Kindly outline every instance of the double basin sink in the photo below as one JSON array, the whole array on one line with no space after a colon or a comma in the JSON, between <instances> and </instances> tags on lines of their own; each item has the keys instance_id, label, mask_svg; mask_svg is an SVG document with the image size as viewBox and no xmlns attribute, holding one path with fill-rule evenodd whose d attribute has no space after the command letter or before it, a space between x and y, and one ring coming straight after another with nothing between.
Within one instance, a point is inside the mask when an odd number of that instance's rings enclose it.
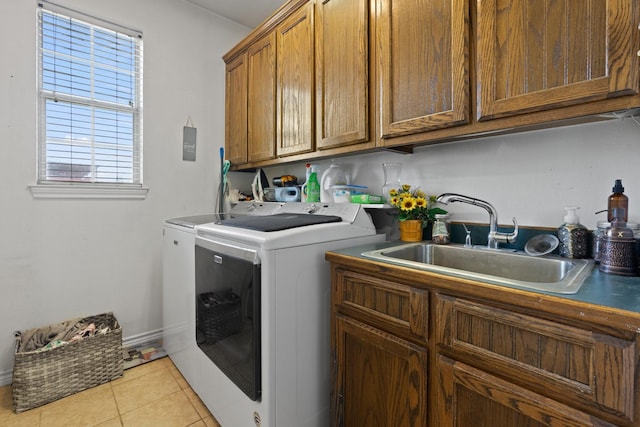
<instances>
[{"instance_id":1,"label":"double basin sink","mask_svg":"<svg viewBox=\"0 0 640 427\"><path fill-rule=\"evenodd\" d=\"M384 249L370 251L362 253L364 257L414 268L488 283L513 286L561 294L575 294L592 271L593 260L579 259L567 259L553 256L535 257L513 250L491 249L484 247L466 247L459 245L438 245L427 242L404 244Z\"/></svg>"}]
</instances>

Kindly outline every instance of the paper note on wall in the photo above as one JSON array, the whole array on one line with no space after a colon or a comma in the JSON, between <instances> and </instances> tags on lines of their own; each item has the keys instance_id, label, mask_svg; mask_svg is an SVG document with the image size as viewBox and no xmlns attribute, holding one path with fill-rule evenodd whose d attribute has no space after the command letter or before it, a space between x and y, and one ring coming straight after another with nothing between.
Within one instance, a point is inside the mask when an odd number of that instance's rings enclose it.
<instances>
[{"instance_id":1,"label":"paper note on wall","mask_svg":"<svg viewBox=\"0 0 640 427\"><path fill-rule=\"evenodd\" d=\"M183 161L196 161L196 128L191 126L183 126Z\"/></svg>"}]
</instances>

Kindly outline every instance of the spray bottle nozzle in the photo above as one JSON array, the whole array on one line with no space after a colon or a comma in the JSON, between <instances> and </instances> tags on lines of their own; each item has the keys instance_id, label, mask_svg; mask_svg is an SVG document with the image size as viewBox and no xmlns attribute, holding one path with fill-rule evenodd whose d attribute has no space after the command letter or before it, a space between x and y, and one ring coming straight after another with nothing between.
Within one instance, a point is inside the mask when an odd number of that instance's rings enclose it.
<instances>
[{"instance_id":1,"label":"spray bottle nozzle","mask_svg":"<svg viewBox=\"0 0 640 427\"><path fill-rule=\"evenodd\" d=\"M622 193L624 192L624 188L622 185L621 179L616 179L614 186L612 190L615 193Z\"/></svg>"}]
</instances>

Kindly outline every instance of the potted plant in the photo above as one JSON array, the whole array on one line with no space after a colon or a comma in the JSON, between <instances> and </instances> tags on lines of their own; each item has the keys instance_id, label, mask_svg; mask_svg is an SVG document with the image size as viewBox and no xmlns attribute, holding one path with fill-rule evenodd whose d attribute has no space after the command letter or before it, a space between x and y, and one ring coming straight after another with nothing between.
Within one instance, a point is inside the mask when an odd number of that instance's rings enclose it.
<instances>
[{"instance_id":1,"label":"potted plant","mask_svg":"<svg viewBox=\"0 0 640 427\"><path fill-rule=\"evenodd\" d=\"M412 189L411 185L404 184L398 189L391 189L389 192L389 204L397 208L399 212L397 216L400 227L400 239L404 241L409 241L414 242L422 240L422 233L424 228L435 219L435 214L445 214L448 212L436 206L436 196L428 195L417 187Z\"/></svg>"}]
</instances>

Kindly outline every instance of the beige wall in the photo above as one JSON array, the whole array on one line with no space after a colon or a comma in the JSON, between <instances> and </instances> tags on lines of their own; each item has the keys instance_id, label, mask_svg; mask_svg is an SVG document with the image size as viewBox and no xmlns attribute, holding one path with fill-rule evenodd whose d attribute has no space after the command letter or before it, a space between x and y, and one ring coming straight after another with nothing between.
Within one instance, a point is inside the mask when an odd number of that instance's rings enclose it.
<instances>
[{"instance_id":1,"label":"beige wall","mask_svg":"<svg viewBox=\"0 0 640 427\"><path fill-rule=\"evenodd\" d=\"M35 200L28 188L36 178L36 0L3 0L0 5L3 23L0 27L0 145L2 164L0 171L0 225L0 384L9 382L13 361L12 332L80 316L113 311L122 324L124 340L160 332L162 324L161 299L161 263L162 219L212 211L218 179L218 149L224 142L224 65L221 56L250 30L179 0L61 0L57 3L143 31L144 43L144 183L150 189L146 200ZM197 129L197 162L182 162L182 129L189 116Z\"/></svg>"}]
</instances>

